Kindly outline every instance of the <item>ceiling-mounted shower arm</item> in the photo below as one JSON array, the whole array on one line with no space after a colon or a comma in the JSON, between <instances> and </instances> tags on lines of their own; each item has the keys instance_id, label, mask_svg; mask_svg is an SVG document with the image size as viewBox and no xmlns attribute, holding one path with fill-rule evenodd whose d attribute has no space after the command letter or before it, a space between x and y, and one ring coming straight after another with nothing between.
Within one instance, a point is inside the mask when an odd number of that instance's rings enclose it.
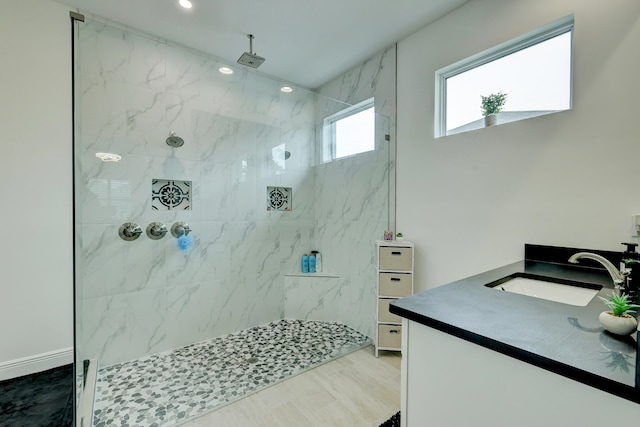
<instances>
[{"instance_id":1,"label":"ceiling-mounted shower arm","mask_svg":"<svg viewBox=\"0 0 640 427\"><path fill-rule=\"evenodd\" d=\"M242 65L248 66L254 68L258 68L265 60L265 58L259 56L253 52L253 44L254 34L248 34L247 36L249 39L250 44L250 48L249 52L244 52L238 60L237 62Z\"/></svg>"},{"instance_id":2,"label":"ceiling-mounted shower arm","mask_svg":"<svg viewBox=\"0 0 640 427\"><path fill-rule=\"evenodd\" d=\"M247 37L249 38L250 44L250 48L249 53L254 54L252 46L253 44L254 35L252 34L248 34Z\"/></svg>"}]
</instances>

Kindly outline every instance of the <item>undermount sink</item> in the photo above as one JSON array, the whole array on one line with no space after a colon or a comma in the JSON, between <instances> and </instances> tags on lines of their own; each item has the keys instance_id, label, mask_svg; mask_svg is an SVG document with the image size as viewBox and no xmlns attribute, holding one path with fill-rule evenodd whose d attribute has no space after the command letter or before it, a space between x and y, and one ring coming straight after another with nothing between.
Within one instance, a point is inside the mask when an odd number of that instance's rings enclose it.
<instances>
[{"instance_id":1,"label":"undermount sink","mask_svg":"<svg viewBox=\"0 0 640 427\"><path fill-rule=\"evenodd\" d=\"M562 303L577 306L586 306L598 293L602 288L602 286L532 275L522 274L514 274L485 285L494 289Z\"/></svg>"}]
</instances>

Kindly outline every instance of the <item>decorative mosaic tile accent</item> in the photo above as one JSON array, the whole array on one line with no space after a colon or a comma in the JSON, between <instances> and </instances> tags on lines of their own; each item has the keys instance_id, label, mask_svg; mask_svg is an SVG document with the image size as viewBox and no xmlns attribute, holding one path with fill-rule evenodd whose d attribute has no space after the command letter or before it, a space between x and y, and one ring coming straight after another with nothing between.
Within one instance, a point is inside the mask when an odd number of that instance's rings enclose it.
<instances>
[{"instance_id":1,"label":"decorative mosaic tile accent","mask_svg":"<svg viewBox=\"0 0 640 427\"><path fill-rule=\"evenodd\" d=\"M267 211L291 211L292 207L292 189L284 187L271 187L267 186Z\"/></svg>"},{"instance_id":2,"label":"decorative mosaic tile accent","mask_svg":"<svg viewBox=\"0 0 640 427\"><path fill-rule=\"evenodd\" d=\"M154 179L152 182L152 209L157 210L191 210L191 181L168 180Z\"/></svg>"},{"instance_id":3,"label":"decorative mosaic tile accent","mask_svg":"<svg viewBox=\"0 0 640 427\"><path fill-rule=\"evenodd\" d=\"M370 344L369 338L341 323L331 322L296 320L281 320L166 352L120 364L102 368L98 371L93 427L117 426L157 427L181 424L189 419L199 416L328 361Z\"/></svg>"}]
</instances>

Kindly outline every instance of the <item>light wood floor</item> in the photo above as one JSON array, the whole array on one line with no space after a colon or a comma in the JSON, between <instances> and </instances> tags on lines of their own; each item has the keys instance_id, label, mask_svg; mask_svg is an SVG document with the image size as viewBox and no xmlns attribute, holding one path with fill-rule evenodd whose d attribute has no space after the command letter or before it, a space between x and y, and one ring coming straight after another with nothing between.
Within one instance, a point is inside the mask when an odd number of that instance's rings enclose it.
<instances>
[{"instance_id":1,"label":"light wood floor","mask_svg":"<svg viewBox=\"0 0 640 427\"><path fill-rule=\"evenodd\" d=\"M303 427L307 426L328 427L376 427L400 410L400 352L381 352L379 358L375 358L373 348L369 346L289 379L188 423L184 427Z\"/></svg>"}]
</instances>

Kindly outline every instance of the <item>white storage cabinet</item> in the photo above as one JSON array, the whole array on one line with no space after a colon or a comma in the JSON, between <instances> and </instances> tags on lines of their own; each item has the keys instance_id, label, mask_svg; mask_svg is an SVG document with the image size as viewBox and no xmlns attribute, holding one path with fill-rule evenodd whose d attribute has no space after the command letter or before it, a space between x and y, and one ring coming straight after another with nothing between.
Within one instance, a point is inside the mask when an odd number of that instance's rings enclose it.
<instances>
[{"instance_id":1,"label":"white storage cabinet","mask_svg":"<svg viewBox=\"0 0 640 427\"><path fill-rule=\"evenodd\" d=\"M401 351L402 326L400 317L389 312L389 303L396 299L413 294L414 248L412 242L376 241L376 254L377 284L375 342L375 354L377 358L379 350Z\"/></svg>"}]
</instances>

